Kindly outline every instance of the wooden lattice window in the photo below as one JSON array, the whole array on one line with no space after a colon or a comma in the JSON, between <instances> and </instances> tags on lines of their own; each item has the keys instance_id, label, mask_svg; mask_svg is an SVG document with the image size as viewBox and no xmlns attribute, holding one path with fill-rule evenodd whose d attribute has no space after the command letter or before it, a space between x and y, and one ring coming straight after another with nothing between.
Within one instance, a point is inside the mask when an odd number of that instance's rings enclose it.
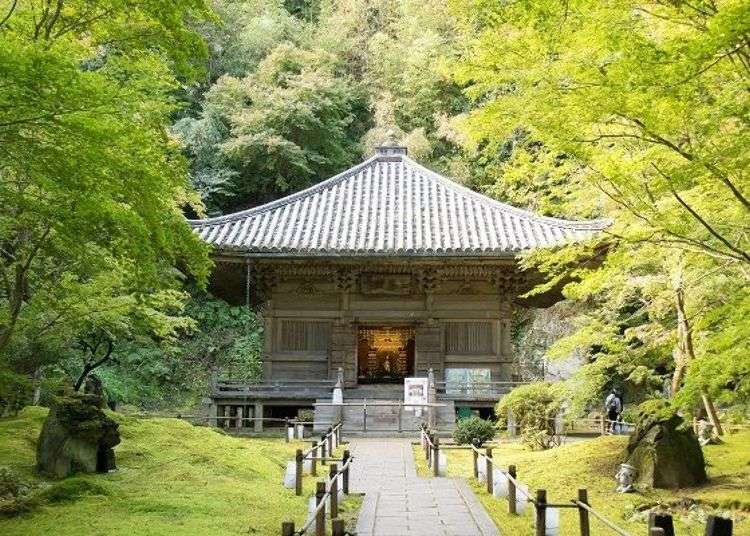
<instances>
[{"instance_id":1,"label":"wooden lattice window","mask_svg":"<svg viewBox=\"0 0 750 536\"><path fill-rule=\"evenodd\" d=\"M298 320L282 320L280 328L280 351L309 351L322 352L327 351L329 347L330 331L330 324L326 322Z\"/></svg>"},{"instance_id":2,"label":"wooden lattice window","mask_svg":"<svg viewBox=\"0 0 750 536\"><path fill-rule=\"evenodd\" d=\"M465 354L488 355L493 353L493 331L491 322L483 322L475 321L473 322L449 322L446 326L446 349L448 354Z\"/></svg>"}]
</instances>

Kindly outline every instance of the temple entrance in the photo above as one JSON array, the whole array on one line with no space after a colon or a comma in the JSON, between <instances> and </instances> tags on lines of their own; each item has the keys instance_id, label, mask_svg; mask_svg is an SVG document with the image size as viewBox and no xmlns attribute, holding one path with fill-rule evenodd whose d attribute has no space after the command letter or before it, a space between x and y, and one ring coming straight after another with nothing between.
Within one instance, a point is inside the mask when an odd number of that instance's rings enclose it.
<instances>
[{"instance_id":1,"label":"temple entrance","mask_svg":"<svg viewBox=\"0 0 750 536\"><path fill-rule=\"evenodd\" d=\"M364 384L371 383L401 383L405 377L414 375L415 344L415 330L411 327L401 327L385 326L377 327L370 326L358 328L358 383Z\"/></svg>"}]
</instances>

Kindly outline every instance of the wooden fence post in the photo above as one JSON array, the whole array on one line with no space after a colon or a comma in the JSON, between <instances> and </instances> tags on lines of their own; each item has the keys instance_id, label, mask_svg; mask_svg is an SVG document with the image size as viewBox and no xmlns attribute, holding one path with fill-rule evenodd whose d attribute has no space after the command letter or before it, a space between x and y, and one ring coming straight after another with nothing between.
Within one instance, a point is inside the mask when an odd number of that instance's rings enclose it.
<instances>
[{"instance_id":1,"label":"wooden fence post","mask_svg":"<svg viewBox=\"0 0 750 536\"><path fill-rule=\"evenodd\" d=\"M433 457L433 476L438 478L439 474L439 438L435 436L434 440Z\"/></svg>"},{"instance_id":2,"label":"wooden fence post","mask_svg":"<svg viewBox=\"0 0 750 536\"><path fill-rule=\"evenodd\" d=\"M345 524L344 520L340 519L332 519L332 536L345 536Z\"/></svg>"},{"instance_id":3,"label":"wooden fence post","mask_svg":"<svg viewBox=\"0 0 750 536\"><path fill-rule=\"evenodd\" d=\"M285 442L288 443L289 441L289 419L285 416L284 423L284 432Z\"/></svg>"},{"instance_id":4,"label":"wooden fence post","mask_svg":"<svg viewBox=\"0 0 750 536\"><path fill-rule=\"evenodd\" d=\"M330 456L333 457L333 450L334 452L333 443L333 431L332 427L329 427L327 433L326 437L327 443L327 449L329 453Z\"/></svg>"},{"instance_id":5,"label":"wooden fence post","mask_svg":"<svg viewBox=\"0 0 750 536\"><path fill-rule=\"evenodd\" d=\"M673 520L672 516L668 514L664 514L650 513L649 518L648 525L650 530L654 528L662 528L664 531L664 536L675 536Z\"/></svg>"},{"instance_id":6,"label":"wooden fence post","mask_svg":"<svg viewBox=\"0 0 750 536\"><path fill-rule=\"evenodd\" d=\"M328 462L324 459L327 457L327 441L325 435L323 435L319 443L321 454L321 465L326 465L327 463Z\"/></svg>"},{"instance_id":7,"label":"wooden fence post","mask_svg":"<svg viewBox=\"0 0 750 536\"><path fill-rule=\"evenodd\" d=\"M487 447L485 452L486 460L486 488L489 495L493 495L493 462L492 455L493 457L492 448Z\"/></svg>"},{"instance_id":8,"label":"wooden fence post","mask_svg":"<svg viewBox=\"0 0 750 536\"><path fill-rule=\"evenodd\" d=\"M311 455L311 470L310 472L312 476L317 476L317 459L316 461L317 453L317 441L312 441L312 447L310 455Z\"/></svg>"},{"instance_id":9,"label":"wooden fence post","mask_svg":"<svg viewBox=\"0 0 750 536\"><path fill-rule=\"evenodd\" d=\"M284 522L282 523L281 534L283 536L293 536L295 531L295 529L294 522Z\"/></svg>"},{"instance_id":10,"label":"wooden fence post","mask_svg":"<svg viewBox=\"0 0 750 536\"><path fill-rule=\"evenodd\" d=\"M536 536L545 536L546 530L546 505L547 499L546 490L542 489L536 490Z\"/></svg>"},{"instance_id":11,"label":"wooden fence post","mask_svg":"<svg viewBox=\"0 0 750 536\"><path fill-rule=\"evenodd\" d=\"M579 513L580 536L590 536L590 525L589 514L587 510L579 505L578 509ZM578 501L587 505L589 504L588 502L587 489L578 489Z\"/></svg>"},{"instance_id":12,"label":"wooden fence post","mask_svg":"<svg viewBox=\"0 0 750 536\"><path fill-rule=\"evenodd\" d=\"M509 513L514 515L517 513L516 508L516 487L514 479L517 477L516 465L509 465L508 470L508 474L511 478L508 479L508 501Z\"/></svg>"},{"instance_id":13,"label":"wooden fence post","mask_svg":"<svg viewBox=\"0 0 750 536\"><path fill-rule=\"evenodd\" d=\"M243 426L243 406L237 406L236 411L236 428L237 432L240 432Z\"/></svg>"},{"instance_id":14,"label":"wooden fence post","mask_svg":"<svg viewBox=\"0 0 750 536\"><path fill-rule=\"evenodd\" d=\"M348 496L349 492L349 467L347 464L351 456L349 450L344 450L343 456L342 461L343 459L343 466L342 481L343 493Z\"/></svg>"},{"instance_id":15,"label":"wooden fence post","mask_svg":"<svg viewBox=\"0 0 750 536\"><path fill-rule=\"evenodd\" d=\"M363 432L367 432L367 409L366 405L363 405Z\"/></svg>"},{"instance_id":16,"label":"wooden fence post","mask_svg":"<svg viewBox=\"0 0 750 536\"><path fill-rule=\"evenodd\" d=\"M316 508L320 506L320 511L319 509L316 515L315 526L315 536L325 536L325 492L325 482L319 480L316 484Z\"/></svg>"},{"instance_id":17,"label":"wooden fence post","mask_svg":"<svg viewBox=\"0 0 750 536\"><path fill-rule=\"evenodd\" d=\"M731 519L710 515L707 519L705 534L705 536L732 536L733 528L733 521Z\"/></svg>"},{"instance_id":18,"label":"wooden fence post","mask_svg":"<svg viewBox=\"0 0 750 536\"><path fill-rule=\"evenodd\" d=\"M473 460L473 477L478 480L478 452L472 448Z\"/></svg>"},{"instance_id":19,"label":"wooden fence post","mask_svg":"<svg viewBox=\"0 0 750 536\"><path fill-rule=\"evenodd\" d=\"M295 459L295 494L298 496L302 496L303 463L303 453L301 449L297 449Z\"/></svg>"},{"instance_id":20,"label":"wooden fence post","mask_svg":"<svg viewBox=\"0 0 750 536\"><path fill-rule=\"evenodd\" d=\"M336 463L332 463L329 470L330 492L330 516L333 520L338 517L338 482L337 476L338 468Z\"/></svg>"},{"instance_id":21,"label":"wooden fence post","mask_svg":"<svg viewBox=\"0 0 750 536\"><path fill-rule=\"evenodd\" d=\"M424 431L425 437L425 458L428 463L428 467L429 466L430 456L430 450L431 448L430 443L431 439L429 435L426 431Z\"/></svg>"},{"instance_id":22,"label":"wooden fence post","mask_svg":"<svg viewBox=\"0 0 750 536\"><path fill-rule=\"evenodd\" d=\"M607 416L603 413L601 417L600 428L600 435L606 435L607 431Z\"/></svg>"}]
</instances>

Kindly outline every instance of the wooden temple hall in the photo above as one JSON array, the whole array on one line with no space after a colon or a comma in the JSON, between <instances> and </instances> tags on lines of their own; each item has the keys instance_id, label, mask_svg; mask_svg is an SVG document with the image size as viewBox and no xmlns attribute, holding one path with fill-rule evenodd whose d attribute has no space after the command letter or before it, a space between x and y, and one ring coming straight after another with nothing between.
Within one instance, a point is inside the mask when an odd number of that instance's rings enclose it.
<instances>
[{"instance_id":1,"label":"wooden temple hall","mask_svg":"<svg viewBox=\"0 0 750 536\"><path fill-rule=\"evenodd\" d=\"M541 305L521 302L518 297L539 280L517 268L517 254L533 248L549 248L590 237L608 225L603 221L571 221L544 217L492 200L428 169L408 157L406 148L387 143L367 160L315 186L270 203L233 214L191 222L196 233L215 248L212 293L230 302L261 308L266 328L262 383L252 384L221 377L213 384L212 413L219 416L294 417L301 408L315 408L315 422L341 418L350 430L414 430L427 410L442 428L452 428L456 415L479 409L486 414L509 387L521 379L510 338L515 307ZM404 382L411 378L427 378L426 406L404 406ZM332 405L333 390L338 382L344 406ZM555 300L546 295L546 305Z\"/></svg>"}]
</instances>

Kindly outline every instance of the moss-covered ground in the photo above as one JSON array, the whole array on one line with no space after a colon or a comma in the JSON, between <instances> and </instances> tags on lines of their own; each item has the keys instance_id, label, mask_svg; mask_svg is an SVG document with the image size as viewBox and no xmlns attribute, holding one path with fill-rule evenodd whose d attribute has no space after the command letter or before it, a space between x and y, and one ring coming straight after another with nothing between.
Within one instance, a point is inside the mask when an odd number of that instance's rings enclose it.
<instances>
[{"instance_id":1,"label":"moss-covered ground","mask_svg":"<svg viewBox=\"0 0 750 536\"><path fill-rule=\"evenodd\" d=\"M518 443L504 441L493 449L493 457L500 466L517 465L519 480L528 485L533 495L535 489L547 489L549 502L564 503L574 498L578 488L586 488L593 507L634 536L646 535L647 509L660 505L670 509L675 516L677 533L681 536L704 536L704 518L707 513L717 513L735 518L735 536L750 536L750 430L732 435L726 435L723 444L704 447L710 482L704 486L674 491L657 490L634 494L615 493L613 476L619 463L627 440L620 436L611 436L571 443L558 448L540 452L529 451ZM504 534L523 535L533 534L533 508L527 508L523 516L512 516L507 513L507 501L489 496L483 485L471 478L469 483ZM464 450L446 450L448 462L448 476L472 477L472 452ZM576 509L563 509L561 516L561 536L578 536L578 515ZM420 474L428 475L421 446L415 445L415 456ZM596 520L591 519L592 534L602 535L615 534Z\"/></svg>"},{"instance_id":2,"label":"moss-covered ground","mask_svg":"<svg viewBox=\"0 0 750 536\"><path fill-rule=\"evenodd\" d=\"M294 457L295 448L309 448L309 442L286 442L277 438L236 438L206 427L197 427L176 419L144 419L112 414L119 423L123 442L116 448L118 471L109 474L76 476L54 483L43 480L34 471L36 441L47 411L42 408L27 408L15 418L0 420L0 466L7 466L39 487L36 493L40 504L30 512L10 519L0 519L0 534L5 536L18 535L92 536L99 535L155 536L184 535L278 535L282 521L293 520L299 527L306 517L307 498L312 492L316 478L304 478L305 489L302 498L283 487L282 482L286 462ZM350 498L343 507L352 518L360 502Z\"/></svg>"}]
</instances>

